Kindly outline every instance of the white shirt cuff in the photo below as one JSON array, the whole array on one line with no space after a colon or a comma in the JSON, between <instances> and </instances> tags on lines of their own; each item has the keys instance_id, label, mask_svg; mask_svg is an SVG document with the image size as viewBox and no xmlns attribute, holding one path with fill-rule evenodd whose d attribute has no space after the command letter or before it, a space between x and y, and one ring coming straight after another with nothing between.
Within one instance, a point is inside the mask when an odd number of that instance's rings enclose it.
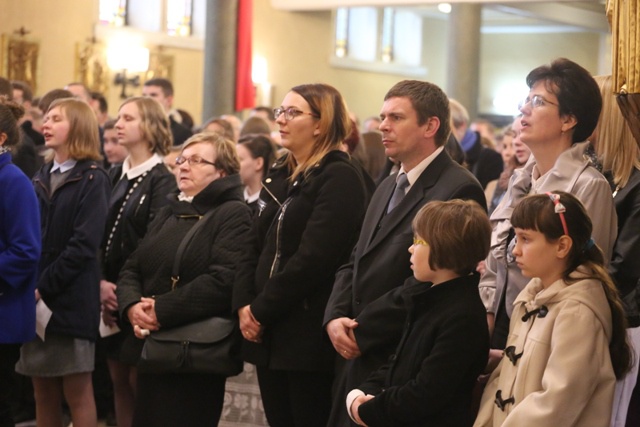
<instances>
[{"instance_id":1,"label":"white shirt cuff","mask_svg":"<svg viewBox=\"0 0 640 427\"><path fill-rule=\"evenodd\" d=\"M353 389L355 390L350 391L347 396L346 399L346 406L348 414L353 421L356 422L355 418L352 414L351 409L352 404L357 397L361 396L365 396L365 393L361 390L357 389Z\"/></svg>"}]
</instances>

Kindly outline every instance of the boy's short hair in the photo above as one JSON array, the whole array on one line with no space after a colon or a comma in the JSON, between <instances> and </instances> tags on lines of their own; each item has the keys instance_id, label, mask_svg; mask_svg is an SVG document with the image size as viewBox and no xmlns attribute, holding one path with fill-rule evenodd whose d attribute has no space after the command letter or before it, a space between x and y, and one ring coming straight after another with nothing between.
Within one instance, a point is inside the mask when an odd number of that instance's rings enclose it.
<instances>
[{"instance_id":1,"label":"boy's short hair","mask_svg":"<svg viewBox=\"0 0 640 427\"><path fill-rule=\"evenodd\" d=\"M465 275L475 271L478 263L486 258L490 249L491 227L487 213L474 201L453 200L449 201L433 201L428 203L419 210L412 224L414 233L426 241L430 248L429 265L432 270L443 269L453 270L460 275Z\"/></svg>"}]
</instances>

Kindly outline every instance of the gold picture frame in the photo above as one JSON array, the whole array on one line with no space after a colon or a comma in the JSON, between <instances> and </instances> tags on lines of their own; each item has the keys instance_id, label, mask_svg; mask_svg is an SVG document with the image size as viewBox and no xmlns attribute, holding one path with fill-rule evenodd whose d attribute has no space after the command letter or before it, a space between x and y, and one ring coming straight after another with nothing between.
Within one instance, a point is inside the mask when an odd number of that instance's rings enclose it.
<instances>
[{"instance_id":1,"label":"gold picture frame","mask_svg":"<svg viewBox=\"0 0 640 427\"><path fill-rule=\"evenodd\" d=\"M110 86L110 75L106 57L106 49L104 45L92 39L85 42L80 42L76 44L75 64L75 80L81 82L91 91L95 91L103 94L107 94Z\"/></svg>"},{"instance_id":2,"label":"gold picture frame","mask_svg":"<svg viewBox=\"0 0 640 427\"><path fill-rule=\"evenodd\" d=\"M151 52L149 58L149 66L148 70L144 75L144 80L146 81L155 78L165 78L171 81L173 80L174 60L174 55L167 54L161 51Z\"/></svg>"},{"instance_id":3,"label":"gold picture frame","mask_svg":"<svg viewBox=\"0 0 640 427\"><path fill-rule=\"evenodd\" d=\"M39 52L40 45L38 41L26 38L21 32L18 36L2 34L0 42L0 68L1 74L10 80L18 80L26 82L32 89L34 93L37 91L37 79Z\"/></svg>"}]
</instances>

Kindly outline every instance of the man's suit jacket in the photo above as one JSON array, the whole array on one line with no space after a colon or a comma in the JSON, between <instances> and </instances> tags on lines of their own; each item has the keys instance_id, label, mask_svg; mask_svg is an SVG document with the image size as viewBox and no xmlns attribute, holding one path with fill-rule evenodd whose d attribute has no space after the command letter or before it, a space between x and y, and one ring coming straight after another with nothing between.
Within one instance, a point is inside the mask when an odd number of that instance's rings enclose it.
<instances>
[{"instance_id":1,"label":"man's suit jacket","mask_svg":"<svg viewBox=\"0 0 640 427\"><path fill-rule=\"evenodd\" d=\"M173 119L173 117L169 116L170 126L173 138L173 145L177 146L181 145L194 134L187 128Z\"/></svg>"},{"instance_id":2,"label":"man's suit jacket","mask_svg":"<svg viewBox=\"0 0 640 427\"><path fill-rule=\"evenodd\" d=\"M402 300L390 294L381 299L379 298L403 284L412 274L408 249L412 243L413 235L411 224L418 210L427 202L436 200L473 199L486 209L486 197L476 178L466 169L453 161L443 150L422 173L399 204L389 214L385 214L388 202L395 188L395 175L390 176L382 182L374 194L367 210L360 236L349 262L338 270L334 287L325 311L324 324L339 317L357 318L359 325L354 331L363 357L348 362L340 382L349 390L364 381L369 373L384 363L397 344L401 335L405 313ZM344 411L344 396L338 390L334 404L332 418L335 426L343 425L333 417L338 412ZM364 309L378 299L371 307L372 316L360 317Z\"/></svg>"},{"instance_id":3,"label":"man's suit jacket","mask_svg":"<svg viewBox=\"0 0 640 427\"><path fill-rule=\"evenodd\" d=\"M404 280L411 276L409 247L412 243L413 234L411 224L418 210L427 202L435 200L468 199L477 201L480 205L486 208L486 199L482 189L473 175L467 170L453 161L444 150L433 161L420 176L396 208L385 216L387 205L395 186L395 175L389 177L382 182L374 194L367 210L359 238L349 263L343 266L337 273L333 291L326 309L324 323L339 317L357 317L365 306L390 290L403 284Z\"/></svg>"}]
</instances>

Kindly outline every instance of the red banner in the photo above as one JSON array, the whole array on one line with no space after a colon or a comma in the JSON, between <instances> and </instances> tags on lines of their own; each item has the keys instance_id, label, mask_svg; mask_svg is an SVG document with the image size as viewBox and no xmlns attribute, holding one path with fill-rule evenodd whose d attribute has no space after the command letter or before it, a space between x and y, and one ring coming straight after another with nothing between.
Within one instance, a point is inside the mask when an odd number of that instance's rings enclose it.
<instances>
[{"instance_id":1,"label":"red banner","mask_svg":"<svg viewBox=\"0 0 640 427\"><path fill-rule=\"evenodd\" d=\"M255 106L255 90L252 78L252 0L238 0L237 44L236 69L236 86L235 107L236 111L252 108Z\"/></svg>"}]
</instances>

